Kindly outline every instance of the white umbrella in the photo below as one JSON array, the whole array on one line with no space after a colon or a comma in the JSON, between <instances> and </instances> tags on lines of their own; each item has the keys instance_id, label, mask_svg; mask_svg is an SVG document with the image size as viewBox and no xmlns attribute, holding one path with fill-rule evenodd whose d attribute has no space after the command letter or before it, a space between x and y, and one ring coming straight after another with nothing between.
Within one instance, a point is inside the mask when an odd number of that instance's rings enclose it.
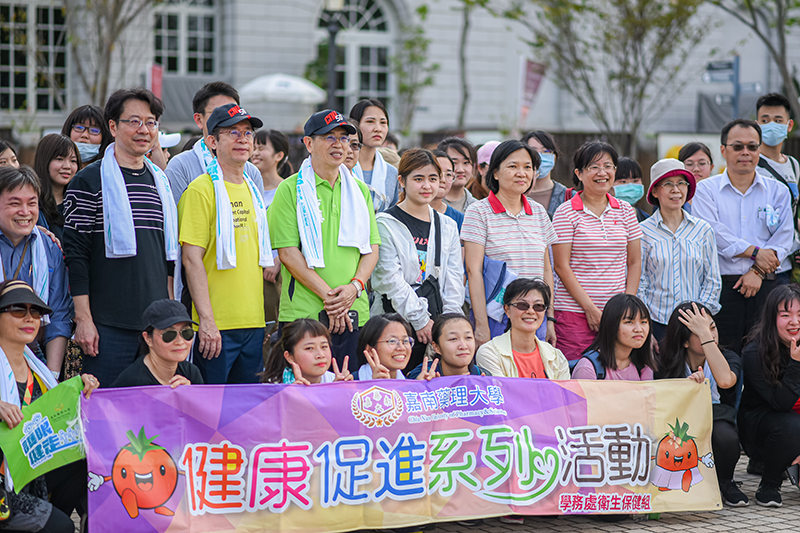
<instances>
[{"instance_id":1,"label":"white umbrella","mask_svg":"<svg viewBox=\"0 0 800 533\"><path fill-rule=\"evenodd\" d=\"M279 73L259 77L246 84L239 92L242 100L253 102L276 102L310 104L324 103L327 99L327 92L304 78Z\"/></svg>"}]
</instances>

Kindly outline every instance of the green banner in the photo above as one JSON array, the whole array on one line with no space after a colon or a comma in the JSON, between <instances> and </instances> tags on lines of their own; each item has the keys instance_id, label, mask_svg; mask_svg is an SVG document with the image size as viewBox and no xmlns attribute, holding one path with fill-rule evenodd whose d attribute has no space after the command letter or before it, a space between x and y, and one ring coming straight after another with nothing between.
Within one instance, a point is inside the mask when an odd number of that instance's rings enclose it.
<instances>
[{"instance_id":1,"label":"green banner","mask_svg":"<svg viewBox=\"0 0 800 533\"><path fill-rule=\"evenodd\" d=\"M17 493L31 481L42 475L59 467L85 458L82 434L79 423L79 401L83 385L80 377L76 376L52 389L28 406L21 408L25 419L13 429L9 429L5 422L0 423L0 445L8 465Z\"/></svg>"}]
</instances>

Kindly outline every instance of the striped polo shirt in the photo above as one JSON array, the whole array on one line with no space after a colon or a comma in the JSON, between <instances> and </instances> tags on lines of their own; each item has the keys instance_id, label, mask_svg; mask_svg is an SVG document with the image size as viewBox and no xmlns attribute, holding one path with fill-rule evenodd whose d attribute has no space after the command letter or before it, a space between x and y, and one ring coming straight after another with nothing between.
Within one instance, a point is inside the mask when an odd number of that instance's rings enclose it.
<instances>
[{"instance_id":1,"label":"striped polo shirt","mask_svg":"<svg viewBox=\"0 0 800 533\"><path fill-rule=\"evenodd\" d=\"M629 242L641 239L642 235L634 208L626 202L608 195L608 203L602 215L598 217L583 205L580 193L568 201L559 206L554 215L553 225L558 236L557 244L571 244L570 266L582 287L596 306L602 310L609 299L616 294L625 292L627 271L627 246ZM560 280L556 282L554 304L554 310L584 313L583 308L573 299Z\"/></svg>"},{"instance_id":2,"label":"striped polo shirt","mask_svg":"<svg viewBox=\"0 0 800 533\"><path fill-rule=\"evenodd\" d=\"M522 196L523 209L516 215L511 215L492 191L488 198L475 202L467 208L461 232L461 240L482 245L485 249L485 255L491 259L503 261L520 277L531 278L544 278L544 257L548 246L556 242L557 237L546 211L541 205Z\"/></svg>"}]
</instances>

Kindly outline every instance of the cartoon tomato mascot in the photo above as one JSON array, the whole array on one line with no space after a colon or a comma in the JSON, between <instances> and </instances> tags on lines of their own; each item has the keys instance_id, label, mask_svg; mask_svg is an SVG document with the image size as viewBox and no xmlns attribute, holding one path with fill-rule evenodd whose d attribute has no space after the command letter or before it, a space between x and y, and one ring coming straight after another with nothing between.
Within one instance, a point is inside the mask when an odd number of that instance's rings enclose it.
<instances>
[{"instance_id":1,"label":"cartoon tomato mascot","mask_svg":"<svg viewBox=\"0 0 800 533\"><path fill-rule=\"evenodd\" d=\"M674 426L669 424L671 431L659 442L656 452L656 465L652 472L651 483L656 486L662 491L681 490L688 492L691 487L703 480L698 467L698 461L702 462L707 468L712 468L714 463L710 452L699 458L695 437L688 435L689 424L681 424L677 418Z\"/></svg>"},{"instance_id":2,"label":"cartoon tomato mascot","mask_svg":"<svg viewBox=\"0 0 800 533\"><path fill-rule=\"evenodd\" d=\"M175 515L173 511L164 506L174 492L177 485L178 472L175 462L165 449L153 442L158 436L147 438L143 426L137 436L130 430L126 433L130 443L122 447L114 459L111 476L104 476L89 472L88 489L95 492L104 482L111 480L116 491L120 497L123 505L131 518L137 518L140 509L153 509L155 513L167 516Z\"/></svg>"}]
</instances>

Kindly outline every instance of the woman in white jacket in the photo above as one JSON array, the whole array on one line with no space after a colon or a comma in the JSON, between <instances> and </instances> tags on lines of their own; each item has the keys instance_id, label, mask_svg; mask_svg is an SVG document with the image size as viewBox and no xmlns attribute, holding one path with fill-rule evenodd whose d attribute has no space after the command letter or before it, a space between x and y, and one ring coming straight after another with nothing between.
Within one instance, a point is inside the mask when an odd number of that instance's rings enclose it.
<instances>
[{"instance_id":1,"label":"woman in white jacket","mask_svg":"<svg viewBox=\"0 0 800 533\"><path fill-rule=\"evenodd\" d=\"M404 192L401 203L376 216L381 241L378 263L372 274L371 283L376 294L371 310L372 316L387 312L397 312L410 322L415 331L417 340L407 368L412 369L420 363L431 337L434 314L460 312L464 301L462 257L458 228L453 220L436 212L429 205L437 193L441 179L441 167L431 151L423 149L411 149L404 152L399 165L399 183ZM440 305L430 293L437 286L441 301ZM421 296L418 291L429 296Z\"/></svg>"}]
</instances>

